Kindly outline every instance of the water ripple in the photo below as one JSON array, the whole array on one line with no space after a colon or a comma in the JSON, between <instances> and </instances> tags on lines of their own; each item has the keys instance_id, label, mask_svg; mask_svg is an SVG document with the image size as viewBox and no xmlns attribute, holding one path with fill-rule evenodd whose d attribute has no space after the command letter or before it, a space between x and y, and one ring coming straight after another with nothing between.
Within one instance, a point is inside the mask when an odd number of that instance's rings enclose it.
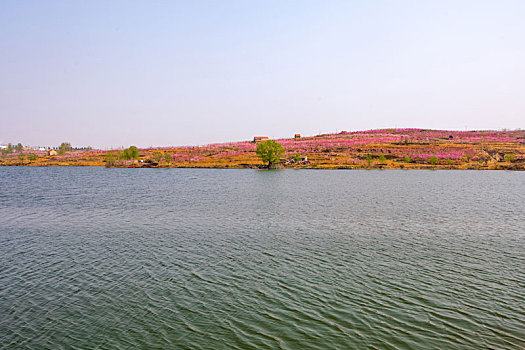
<instances>
[{"instance_id":1,"label":"water ripple","mask_svg":"<svg viewBox=\"0 0 525 350\"><path fill-rule=\"evenodd\" d=\"M0 168L0 348L115 349L141 348L220 349L270 348L275 349L338 349L342 348L399 349L487 348L525 349L525 223L522 218L525 211L525 173L440 171L235 171L192 169L169 169L21 168Z\"/></svg>"}]
</instances>

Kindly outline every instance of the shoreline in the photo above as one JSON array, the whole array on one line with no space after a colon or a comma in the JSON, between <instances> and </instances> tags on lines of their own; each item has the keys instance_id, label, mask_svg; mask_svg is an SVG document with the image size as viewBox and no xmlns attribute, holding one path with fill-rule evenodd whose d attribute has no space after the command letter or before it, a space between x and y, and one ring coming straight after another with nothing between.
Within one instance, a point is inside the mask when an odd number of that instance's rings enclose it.
<instances>
[{"instance_id":1,"label":"shoreline","mask_svg":"<svg viewBox=\"0 0 525 350\"><path fill-rule=\"evenodd\" d=\"M350 167L346 166L332 167L278 167L270 169L263 167L222 166L161 166L141 167L119 166L106 167L105 165L69 164L12 164L10 165L0 164L0 167L21 167L30 168L63 167L91 167L111 169L207 169L230 170L266 170L270 171L279 170L399 170L403 171L420 170L427 170L431 171L442 170L446 171L450 170L473 171L525 171L525 167L521 166L520 167L504 166L495 167L481 166L458 167L448 166L424 166L420 167L416 166L410 167L374 166L368 167Z\"/></svg>"},{"instance_id":2,"label":"shoreline","mask_svg":"<svg viewBox=\"0 0 525 350\"><path fill-rule=\"evenodd\" d=\"M285 169L382 169L505 170L525 171L525 130L505 131L457 131L418 129L379 129L375 130L336 133L302 137L299 133L293 138L271 140L280 144L283 151L279 156L280 160L279 167ZM3 150L0 159L0 166L99 166L125 168L207 168L230 169L259 169L265 167L256 152L257 146L261 141L256 137L251 141L244 141L196 146L139 148L104 150L83 149L71 150L25 150L14 152L12 147Z\"/></svg>"}]
</instances>

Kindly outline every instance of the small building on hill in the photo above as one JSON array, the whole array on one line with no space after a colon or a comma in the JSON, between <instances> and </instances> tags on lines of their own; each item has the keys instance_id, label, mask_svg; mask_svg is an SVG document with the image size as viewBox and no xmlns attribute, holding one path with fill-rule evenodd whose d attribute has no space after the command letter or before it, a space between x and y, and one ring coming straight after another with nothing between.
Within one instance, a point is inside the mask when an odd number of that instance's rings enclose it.
<instances>
[{"instance_id":1,"label":"small building on hill","mask_svg":"<svg viewBox=\"0 0 525 350\"><path fill-rule=\"evenodd\" d=\"M51 149L47 151L47 155L50 156L55 156L59 153L56 150L52 149Z\"/></svg>"},{"instance_id":2,"label":"small building on hill","mask_svg":"<svg viewBox=\"0 0 525 350\"><path fill-rule=\"evenodd\" d=\"M294 139L296 139L296 140L301 138L301 134L297 133L294 135Z\"/></svg>"},{"instance_id":3,"label":"small building on hill","mask_svg":"<svg viewBox=\"0 0 525 350\"><path fill-rule=\"evenodd\" d=\"M254 143L257 143L268 140L269 138L265 136L255 136L253 140Z\"/></svg>"}]
</instances>

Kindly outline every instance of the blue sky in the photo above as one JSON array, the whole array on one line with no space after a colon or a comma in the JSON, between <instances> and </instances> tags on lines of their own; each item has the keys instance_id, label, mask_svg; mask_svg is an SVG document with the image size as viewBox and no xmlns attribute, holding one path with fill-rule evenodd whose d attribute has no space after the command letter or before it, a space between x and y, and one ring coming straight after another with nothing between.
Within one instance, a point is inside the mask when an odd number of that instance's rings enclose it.
<instances>
[{"instance_id":1,"label":"blue sky","mask_svg":"<svg viewBox=\"0 0 525 350\"><path fill-rule=\"evenodd\" d=\"M446 129L492 129L525 128L525 1L245 1L5 1L0 2L0 143L19 142L35 145L55 145L67 140L75 146L91 145L95 147L188 145L251 139L255 135L286 138L297 132L307 135L329 132L390 127L416 127Z\"/></svg>"}]
</instances>

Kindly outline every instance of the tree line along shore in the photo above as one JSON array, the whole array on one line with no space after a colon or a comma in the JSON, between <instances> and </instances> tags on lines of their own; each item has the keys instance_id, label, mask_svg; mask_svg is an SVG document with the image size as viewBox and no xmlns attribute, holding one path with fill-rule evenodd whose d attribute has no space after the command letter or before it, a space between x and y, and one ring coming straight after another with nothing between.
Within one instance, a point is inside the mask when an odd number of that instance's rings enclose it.
<instances>
[{"instance_id":1,"label":"tree line along shore","mask_svg":"<svg viewBox=\"0 0 525 350\"><path fill-rule=\"evenodd\" d=\"M73 149L69 143L63 143L55 150L26 150L12 147L8 153L4 148L0 157L0 166L96 166L134 168L265 168L356 169L476 169L499 170L525 170L525 131L459 131L416 129L381 129L367 131L343 132L306 137L296 134L291 138L270 140L266 137L256 137L252 140L237 142L211 144L203 146L178 147L138 148L132 146L126 149L102 150L88 148L82 149Z\"/></svg>"}]
</instances>

